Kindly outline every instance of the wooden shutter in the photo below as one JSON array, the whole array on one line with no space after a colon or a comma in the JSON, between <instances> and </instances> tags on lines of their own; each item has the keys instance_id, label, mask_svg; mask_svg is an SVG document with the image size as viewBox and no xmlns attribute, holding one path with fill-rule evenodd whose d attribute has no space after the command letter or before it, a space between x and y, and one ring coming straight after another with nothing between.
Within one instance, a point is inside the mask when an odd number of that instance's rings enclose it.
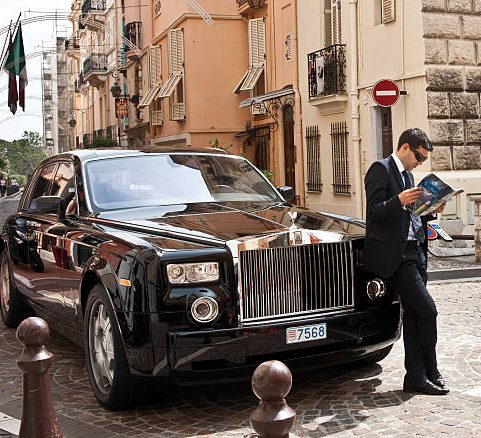
<instances>
[{"instance_id":1,"label":"wooden shutter","mask_svg":"<svg viewBox=\"0 0 481 438\"><path fill-rule=\"evenodd\" d=\"M381 8L381 22L383 23L387 23L395 20L395 0L382 0Z\"/></svg>"},{"instance_id":2,"label":"wooden shutter","mask_svg":"<svg viewBox=\"0 0 481 438\"><path fill-rule=\"evenodd\" d=\"M149 83L150 87L157 85L161 82L161 50L160 46L150 46L149 49L149 60L148 58L149 66Z\"/></svg>"},{"instance_id":3,"label":"wooden shutter","mask_svg":"<svg viewBox=\"0 0 481 438\"><path fill-rule=\"evenodd\" d=\"M332 9L332 44L341 44L342 40L341 12L341 0L333 0Z\"/></svg>"},{"instance_id":4,"label":"wooden shutter","mask_svg":"<svg viewBox=\"0 0 481 438\"><path fill-rule=\"evenodd\" d=\"M183 31L180 29L173 29L169 31L168 41L169 57L169 75L182 72L184 65L184 50Z\"/></svg>"},{"instance_id":5,"label":"wooden shutter","mask_svg":"<svg viewBox=\"0 0 481 438\"><path fill-rule=\"evenodd\" d=\"M249 54L249 66L255 66L262 65L265 60L266 47L265 36L265 24L263 18L249 20L248 25Z\"/></svg>"}]
</instances>

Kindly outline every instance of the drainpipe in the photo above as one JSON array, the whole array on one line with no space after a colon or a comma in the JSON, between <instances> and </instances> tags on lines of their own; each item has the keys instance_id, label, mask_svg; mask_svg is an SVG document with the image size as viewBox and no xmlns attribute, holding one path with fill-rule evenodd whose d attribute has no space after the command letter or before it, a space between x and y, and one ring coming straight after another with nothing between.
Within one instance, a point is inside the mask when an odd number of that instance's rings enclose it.
<instances>
[{"instance_id":1,"label":"drainpipe","mask_svg":"<svg viewBox=\"0 0 481 438\"><path fill-rule=\"evenodd\" d=\"M351 137L353 154L354 174L354 192L356 201L355 208L355 215L359 218L363 218L364 192L362 184L360 154L360 124L359 103L358 80L358 37L357 14L357 8L358 0L349 0L350 26L350 39L351 55L350 60L351 64L350 73L350 91L349 91L351 106Z\"/></svg>"}]
</instances>

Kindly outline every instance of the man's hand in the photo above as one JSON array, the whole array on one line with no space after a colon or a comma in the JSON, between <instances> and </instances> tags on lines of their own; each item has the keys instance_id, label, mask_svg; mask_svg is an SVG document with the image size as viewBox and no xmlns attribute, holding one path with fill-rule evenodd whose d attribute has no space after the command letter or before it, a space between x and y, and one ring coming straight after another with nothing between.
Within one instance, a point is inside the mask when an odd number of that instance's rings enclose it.
<instances>
[{"instance_id":1,"label":"man's hand","mask_svg":"<svg viewBox=\"0 0 481 438\"><path fill-rule=\"evenodd\" d=\"M422 191L422 189L418 187L412 187L414 188L407 189L401 192L400 192L398 196L400 201L403 206L412 204L413 203L418 199Z\"/></svg>"},{"instance_id":2,"label":"man's hand","mask_svg":"<svg viewBox=\"0 0 481 438\"><path fill-rule=\"evenodd\" d=\"M445 202L439 206L437 210L435 210L435 213L440 214L442 214L446 206L446 202Z\"/></svg>"}]
</instances>

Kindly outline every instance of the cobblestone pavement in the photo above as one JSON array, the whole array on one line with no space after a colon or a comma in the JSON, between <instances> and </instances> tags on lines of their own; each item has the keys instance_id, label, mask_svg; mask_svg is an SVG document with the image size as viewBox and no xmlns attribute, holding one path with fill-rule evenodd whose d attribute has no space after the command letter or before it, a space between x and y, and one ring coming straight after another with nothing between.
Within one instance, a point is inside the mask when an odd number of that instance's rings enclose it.
<instances>
[{"instance_id":1,"label":"cobblestone pavement","mask_svg":"<svg viewBox=\"0 0 481 438\"><path fill-rule=\"evenodd\" d=\"M379 364L358 369L349 368L294 375L293 387L286 401L298 412L292 438L332 436L337 437L407 437L418 436L441 437L481 437L481 431L481 295L481 281L431 283L429 288L437 303L439 312L439 337L438 352L440 368L452 392L442 397L404 394L401 389L403 374L403 353L402 342L398 342L389 356ZM50 340L47 346L54 355L54 364L50 371L56 412L66 438L89 437L166 437L244 438L251 434L248 418L257 403L248 383L215 387L175 388L138 408L127 412L108 412L98 405L90 389L84 366L83 354L76 346L57 336ZM21 418L22 380L15 361L21 350L13 329L6 329L0 322L0 411L17 419Z\"/></svg>"}]
</instances>

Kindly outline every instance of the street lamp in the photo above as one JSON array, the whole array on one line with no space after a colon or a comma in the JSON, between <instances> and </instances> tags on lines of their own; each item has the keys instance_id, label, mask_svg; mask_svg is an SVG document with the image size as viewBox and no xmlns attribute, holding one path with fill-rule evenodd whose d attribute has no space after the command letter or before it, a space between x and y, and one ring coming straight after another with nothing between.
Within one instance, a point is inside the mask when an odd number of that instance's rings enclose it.
<instances>
[{"instance_id":1,"label":"street lamp","mask_svg":"<svg viewBox=\"0 0 481 438\"><path fill-rule=\"evenodd\" d=\"M110 90L113 97L116 98L120 97L122 93L122 89L121 88L116 81L111 87Z\"/></svg>"},{"instance_id":2,"label":"street lamp","mask_svg":"<svg viewBox=\"0 0 481 438\"><path fill-rule=\"evenodd\" d=\"M265 3L265 0L247 0L247 2L250 8L257 9L264 7Z\"/></svg>"}]
</instances>

